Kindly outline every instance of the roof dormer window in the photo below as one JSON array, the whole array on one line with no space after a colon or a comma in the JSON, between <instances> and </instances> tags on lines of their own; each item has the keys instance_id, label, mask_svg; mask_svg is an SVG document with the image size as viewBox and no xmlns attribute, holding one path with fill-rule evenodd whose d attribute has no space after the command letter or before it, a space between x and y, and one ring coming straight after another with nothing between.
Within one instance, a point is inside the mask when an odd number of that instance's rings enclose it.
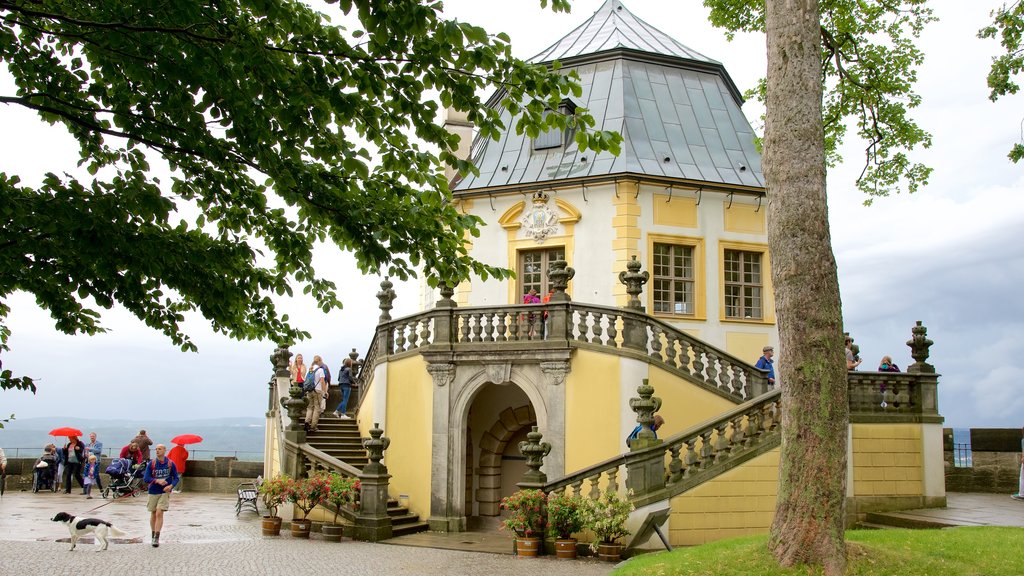
<instances>
[{"instance_id":1,"label":"roof dormer window","mask_svg":"<svg viewBox=\"0 0 1024 576\"><path fill-rule=\"evenodd\" d=\"M537 137L533 139L533 150L538 151L565 147L574 137L574 129L568 128L561 130L554 128L548 130L540 133ZM564 115L573 115L577 106L570 99L565 99L560 102L557 113ZM553 111L549 109L544 112L545 121Z\"/></svg>"}]
</instances>

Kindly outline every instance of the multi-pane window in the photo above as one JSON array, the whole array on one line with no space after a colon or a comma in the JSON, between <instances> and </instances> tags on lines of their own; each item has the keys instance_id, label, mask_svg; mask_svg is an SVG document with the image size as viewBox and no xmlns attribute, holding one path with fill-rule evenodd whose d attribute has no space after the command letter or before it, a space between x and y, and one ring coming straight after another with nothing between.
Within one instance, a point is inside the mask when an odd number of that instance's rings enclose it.
<instances>
[{"instance_id":1,"label":"multi-pane window","mask_svg":"<svg viewBox=\"0 0 1024 576\"><path fill-rule=\"evenodd\" d=\"M519 284L519 294L520 298L532 288L541 298L549 291L548 269L551 263L557 260L564 260L565 256L564 246L550 249L519 251L519 258L518 276Z\"/></svg>"},{"instance_id":2,"label":"multi-pane window","mask_svg":"<svg viewBox=\"0 0 1024 576\"><path fill-rule=\"evenodd\" d=\"M762 253L747 251L725 249L724 254L724 284L725 314L726 318L755 319L763 319L762 302L762 291L763 287L762 272Z\"/></svg>"},{"instance_id":3,"label":"multi-pane window","mask_svg":"<svg viewBox=\"0 0 1024 576\"><path fill-rule=\"evenodd\" d=\"M695 290L694 273L694 248L691 246L655 243L653 247L653 295L654 313L678 315L694 315Z\"/></svg>"}]
</instances>

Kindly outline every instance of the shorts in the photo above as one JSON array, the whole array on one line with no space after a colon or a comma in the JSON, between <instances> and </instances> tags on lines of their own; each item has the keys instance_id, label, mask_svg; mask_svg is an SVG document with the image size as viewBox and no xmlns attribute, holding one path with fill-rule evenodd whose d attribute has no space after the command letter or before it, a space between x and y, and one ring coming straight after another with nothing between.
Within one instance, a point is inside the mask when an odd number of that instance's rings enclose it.
<instances>
[{"instance_id":1,"label":"shorts","mask_svg":"<svg viewBox=\"0 0 1024 576\"><path fill-rule=\"evenodd\" d=\"M158 508L163 511L167 511L169 507L170 494L165 492L160 494L149 494L149 499L147 505L147 510L150 512L155 512Z\"/></svg>"}]
</instances>

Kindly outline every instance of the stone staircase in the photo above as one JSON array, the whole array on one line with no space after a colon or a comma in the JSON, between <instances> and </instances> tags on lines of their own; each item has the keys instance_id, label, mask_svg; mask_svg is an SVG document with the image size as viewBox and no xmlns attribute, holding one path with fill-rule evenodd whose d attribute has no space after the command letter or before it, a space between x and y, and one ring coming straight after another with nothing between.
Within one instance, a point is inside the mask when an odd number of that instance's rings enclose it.
<instances>
[{"instance_id":1,"label":"stone staircase","mask_svg":"<svg viewBox=\"0 0 1024 576\"><path fill-rule=\"evenodd\" d=\"M355 419L341 419L334 417L332 413L327 412L322 415L318 425L318 431L307 433L307 444L359 469L369 463ZM393 537L428 530L428 524L410 511L406 506L402 506L397 500L388 499L388 514L391 518Z\"/></svg>"}]
</instances>

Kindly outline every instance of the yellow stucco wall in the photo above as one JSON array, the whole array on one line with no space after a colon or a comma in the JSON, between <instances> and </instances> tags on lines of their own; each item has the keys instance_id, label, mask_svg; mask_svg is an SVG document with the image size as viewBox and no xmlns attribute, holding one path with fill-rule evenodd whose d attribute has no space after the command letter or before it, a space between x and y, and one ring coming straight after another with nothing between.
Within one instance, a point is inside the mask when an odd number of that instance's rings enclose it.
<instances>
[{"instance_id":1,"label":"yellow stucco wall","mask_svg":"<svg viewBox=\"0 0 1024 576\"><path fill-rule=\"evenodd\" d=\"M581 349L575 353L572 363L572 370L566 377L565 402L565 471L575 471L618 454L624 449L623 440L620 436L619 371L619 357Z\"/></svg>"},{"instance_id":2,"label":"yellow stucco wall","mask_svg":"<svg viewBox=\"0 0 1024 576\"><path fill-rule=\"evenodd\" d=\"M385 453L385 463L391 475L389 494L395 499L401 494L408 494L410 511L424 519L429 516L430 500L432 421L432 403L433 385L422 356L414 355L395 361L389 362L387 367L388 391L387 422L385 434L391 441L390 447Z\"/></svg>"},{"instance_id":3,"label":"yellow stucco wall","mask_svg":"<svg viewBox=\"0 0 1024 576\"><path fill-rule=\"evenodd\" d=\"M649 384L655 388L655 396L662 398L662 407L659 413L664 417L666 422L659 433L659 437L666 437L686 429L732 408L736 405L713 393L697 387L671 373L652 365L649 370Z\"/></svg>"},{"instance_id":4,"label":"yellow stucco wall","mask_svg":"<svg viewBox=\"0 0 1024 576\"><path fill-rule=\"evenodd\" d=\"M688 198L675 195L671 197L666 194L653 194L653 218L654 224L659 225L673 226L691 228L697 228L698 224L696 198L692 197Z\"/></svg>"},{"instance_id":5,"label":"yellow stucco wall","mask_svg":"<svg viewBox=\"0 0 1024 576\"><path fill-rule=\"evenodd\" d=\"M672 511L669 522L670 542L673 546L697 545L726 538L767 532L773 519L777 496L778 478L779 449L775 449L744 464L671 500Z\"/></svg>"},{"instance_id":6,"label":"yellow stucco wall","mask_svg":"<svg viewBox=\"0 0 1024 576\"><path fill-rule=\"evenodd\" d=\"M921 425L915 424L852 424L852 447L854 496L915 496L923 494L923 450Z\"/></svg>"},{"instance_id":7,"label":"yellow stucco wall","mask_svg":"<svg viewBox=\"0 0 1024 576\"><path fill-rule=\"evenodd\" d=\"M726 231L743 233L758 234L762 235L766 233L766 206L751 205L734 203L733 205L724 211L724 227Z\"/></svg>"},{"instance_id":8,"label":"yellow stucco wall","mask_svg":"<svg viewBox=\"0 0 1024 576\"><path fill-rule=\"evenodd\" d=\"M769 344L769 335L765 333L731 332L726 332L726 351L736 357L745 361L750 364L754 364L763 354L763 347Z\"/></svg>"}]
</instances>

